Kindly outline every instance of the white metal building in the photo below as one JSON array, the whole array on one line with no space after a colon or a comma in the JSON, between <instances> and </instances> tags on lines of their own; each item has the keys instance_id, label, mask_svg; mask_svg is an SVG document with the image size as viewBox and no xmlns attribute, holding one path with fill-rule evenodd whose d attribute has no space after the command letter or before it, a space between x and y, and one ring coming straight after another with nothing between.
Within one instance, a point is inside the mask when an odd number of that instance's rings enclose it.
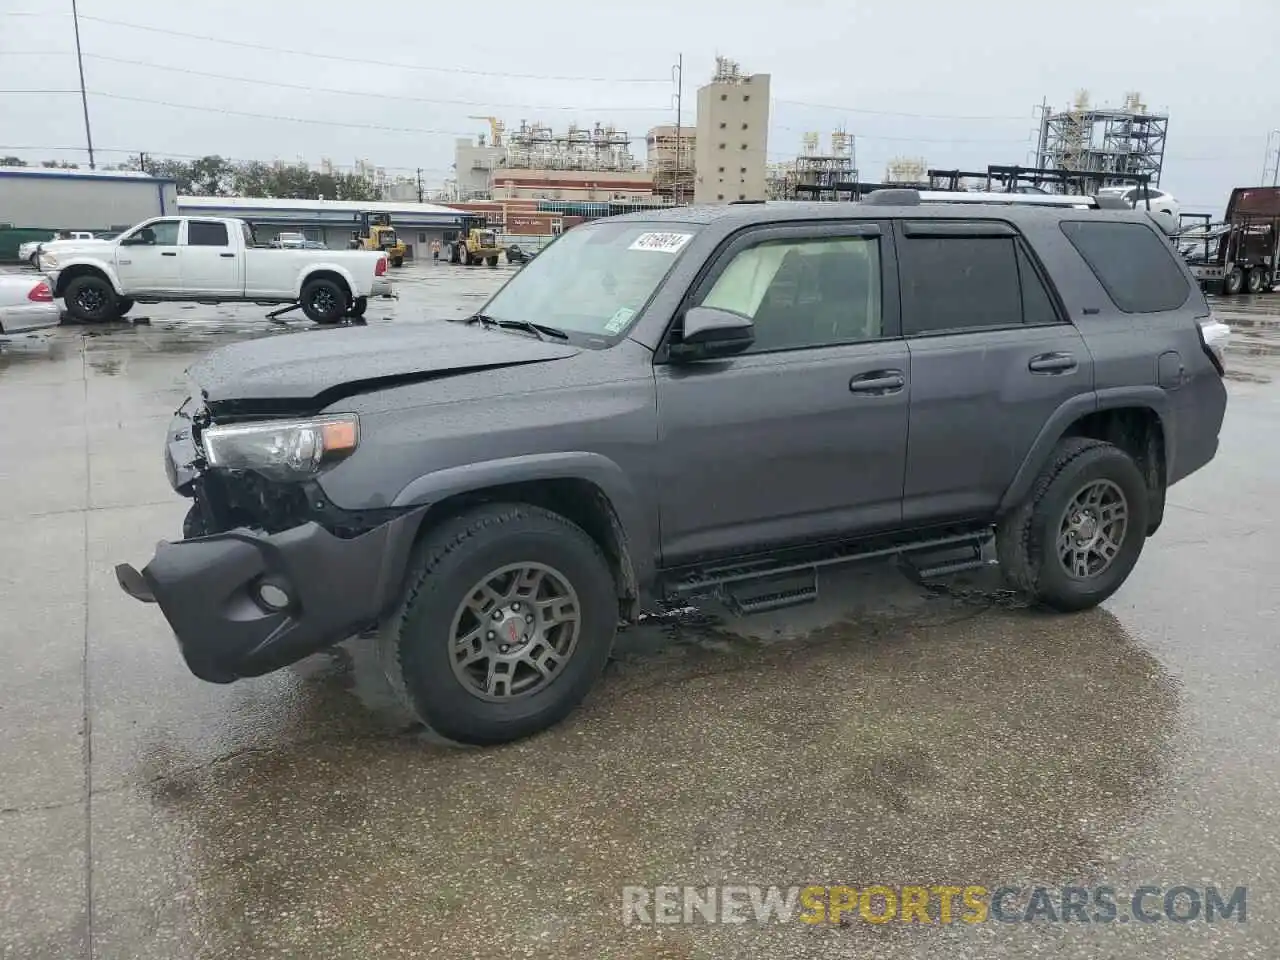
<instances>
[{"instance_id":1,"label":"white metal building","mask_svg":"<svg viewBox=\"0 0 1280 960\"><path fill-rule=\"evenodd\" d=\"M15 229L104 231L124 228L148 217L175 213L177 202L175 181L139 172L9 167L0 167L0 224Z\"/></svg>"}]
</instances>

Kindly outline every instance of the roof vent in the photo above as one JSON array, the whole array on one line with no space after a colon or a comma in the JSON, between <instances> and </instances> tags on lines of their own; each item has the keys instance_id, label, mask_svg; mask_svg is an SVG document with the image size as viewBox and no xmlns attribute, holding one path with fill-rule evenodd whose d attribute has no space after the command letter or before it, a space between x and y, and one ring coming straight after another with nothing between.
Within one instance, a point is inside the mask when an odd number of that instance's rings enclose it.
<instances>
[{"instance_id":1,"label":"roof vent","mask_svg":"<svg viewBox=\"0 0 1280 960\"><path fill-rule=\"evenodd\" d=\"M905 188L893 188L871 191L861 202L871 205L898 206L911 206L920 205L921 199L919 191L915 189Z\"/></svg>"}]
</instances>

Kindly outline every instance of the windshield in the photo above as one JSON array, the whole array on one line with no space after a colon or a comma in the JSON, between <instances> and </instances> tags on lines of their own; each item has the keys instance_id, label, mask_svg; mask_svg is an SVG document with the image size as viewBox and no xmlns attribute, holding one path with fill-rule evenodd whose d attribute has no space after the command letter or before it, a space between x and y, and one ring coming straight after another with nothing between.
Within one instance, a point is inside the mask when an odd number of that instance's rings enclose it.
<instances>
[{"instance_id":1,"label":"windshield","mask_svg":"<svg viewBox=\"0 0 1280 960\"><path fill-rule=\"evenodd\" d=\"M563 331L607 338L621 334L656 291L687 246L697 229L694 225L599 221L575 227L558 238L527 263L489 302L481 312L499 321L528 321L554 327Z\"/></svg>"}]
</instances>

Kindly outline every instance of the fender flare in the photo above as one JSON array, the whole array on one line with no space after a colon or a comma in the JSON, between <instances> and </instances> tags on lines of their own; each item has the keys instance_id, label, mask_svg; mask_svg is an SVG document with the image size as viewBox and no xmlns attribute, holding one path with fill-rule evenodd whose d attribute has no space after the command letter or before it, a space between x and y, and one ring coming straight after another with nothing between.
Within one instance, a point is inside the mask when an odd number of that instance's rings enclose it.
<instances>
[{"instance_id":1,"label":"fender flare","mask_svg":"<svg viewBox=\"0 0 1280 960\"><path fill-rule=\"evenodd\" d=\"M584 450L493 459L434 471L409 482L393 499L391 506L405 508L440 502L450 497L503 485L550 480L581 480L592 484L601 491L613 515L610 519L619 545L624 572L640 596L644 594L656 571L655 543L640 497L631 481L621 467L604 455Z\"/></svg>"},{"instance_id":2,"label":"fender flare","mask_svg":"<svg viewBox=\"0 0 1280 960\"><path fill-rule=\"evenodd\" d=\"M294 286L293 295L295 300L299 300L304 286L312 275L322 272L334 273L344 279L354 299L368 294L369 289L358 284L351 273L345 266L332 262L312 262L300 269Z\"/></svg>"},{"instance_id":3,"label":"fender flare","mask_svg":"<svg viewBox=\"0 0 1280 960\"><path fill-rule=\"evenodd\" d=\"M54 291L54 296L63 296L68 282L67 275L68 271L78 267L89 267L104 276L111 285L117 296L126 296L114 267L99 260L91 258L82 257L72 259L64 263L60 261L57 266L57 287Z\"/></svg>"},{"instance_id":4,"label":"fender flare","mask_svg":"<svg viewBox=\"0 0 1280 960\"><path fill-rule=\"evenodd\" d=\"M1166 466L1173 463L1173 432L1169 427L1172 411L1169 399L1165 391L1158 386L1149 385L1106 389L1073 397L1063 403L1044 424L1003 496L997 512L1001 516L1018 506L1031 490L1043 464L1047 461L1052 451L1074 422L1086 415L1111 409L1134 407L1146 408L1154 412L1161 425L1165 447Z\"/></svg>"}]
</instances>

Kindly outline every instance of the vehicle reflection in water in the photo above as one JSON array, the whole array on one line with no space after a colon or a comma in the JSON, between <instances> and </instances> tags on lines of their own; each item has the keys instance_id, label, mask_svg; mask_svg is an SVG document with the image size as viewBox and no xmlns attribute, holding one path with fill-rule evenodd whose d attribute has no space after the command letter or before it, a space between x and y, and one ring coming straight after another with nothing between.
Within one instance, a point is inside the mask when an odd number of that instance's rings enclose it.
<instances>
[{"instance_id":1,"label":"vehicle reflection in water","mask_svg":"<svg viewBox=\"0 0 1280 960\"><path fill-rule=\"evenodd\" d=\"M226 717L233 724L276 726L268 746L190 770L169 743L150 758L153 815L171 823L198 910L167 918L214 954L251 958L286 948L302 955L345 955L372 936L384 943L416 943L425 953L462 944L492 945L474 955L505 955L538 942L560 957L595 956L631 933L618 925L618 892L623 884L714 883L954 882L1000 884L1016 877L1075 878L1106 867L1108 845L1122 827L1159 804L1179 720L1176 684L1103 609L1068 617L966 607L944 600L936 618L868 613L854 622L832 623L797 642L746 641L713 626L676 632L675 641L615 660L600 691L571 720L543 735L502 748L465 751L436 747L405 730L366 643L307 663L281 699L245 702L253 716ZM749 939L811 936L794 924L786 928L682 927L679 936L717 956Z\"/></svg>"}]
</instances>

